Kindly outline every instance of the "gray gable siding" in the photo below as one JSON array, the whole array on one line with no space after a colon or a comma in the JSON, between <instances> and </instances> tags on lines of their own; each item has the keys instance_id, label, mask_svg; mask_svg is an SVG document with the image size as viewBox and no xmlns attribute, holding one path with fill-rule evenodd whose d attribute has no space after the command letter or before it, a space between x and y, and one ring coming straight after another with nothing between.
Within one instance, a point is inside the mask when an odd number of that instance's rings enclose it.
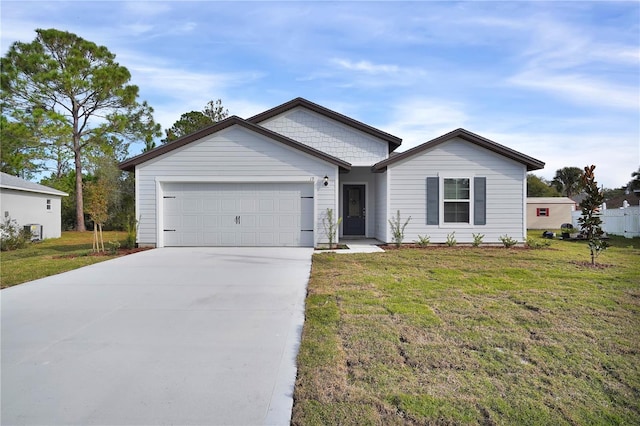
<instances>
[{"instance_id":1,"label":"gray gable siding","mask_svg":"<svg viewBox=\"0 0 640 426\"><path fill-rule=\"evenodd\" d=\"M157 192L160 186L157 182L186 181L231 182L236 181L270 182L289 181L293 178L304 183L315 178L316 200L316 242L324 239L321 220L327 208L334 208L336 199L336 190L335 186L338 176L338 167L238 126L234 126L214 134L136 166L136 185L137 215L139 222L138 243L145 245L158 245L156 229L159 223L156 215L159 195ZM329 186L323 186L322 179L325 175L329 176Z\"/></svg>"},{"instance_id":2,"label":"gray gable siding","mask_svg":"<svg viewBox=\"0 0 640 426\"><path fill-rule=\"evenodd\" d=\"M498 237L506 234L520 241L526 238L525 198L526 184L526 166L485 149L458 138L454 138L431 149L388 166L389 178L389 217L399 209L404 220L411 215L411 220L405 231L405 242L411 242L417 239L419 235L428 235L435 244L445 242L448 234L454 231L458 243L473 242L472 233L484 234L484 243L499 243ZM441 180L445 177L470 178L472 183L475 177L486 177L486 225L473 226L473 213L471 213L471 224L447 224L427 225L427 177L437 177Z\"/></svg>"},{"instance_id":3,"label":"gray gable siding","mask_svg":"<svg viewBox=\"0 0 640 426\"><path fill-rule=\"evenodd\" d=\"M261 126L348 162L355 166L370 166L387 158L389 147L388 142L381 140L343 124L303 108L296 108L260 123Z\"/></svg>"}]
</instances>

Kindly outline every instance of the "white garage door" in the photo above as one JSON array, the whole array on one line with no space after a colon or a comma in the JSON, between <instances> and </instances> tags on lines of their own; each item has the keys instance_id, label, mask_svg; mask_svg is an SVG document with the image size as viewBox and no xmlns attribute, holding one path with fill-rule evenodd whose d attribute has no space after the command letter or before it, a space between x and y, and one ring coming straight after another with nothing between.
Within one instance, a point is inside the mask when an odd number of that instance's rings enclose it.
<instances>
[{"instance_id":1,"label":"white garage door","mask_svg":"<svg viewBox=\"0 0 640 426\"><path fill-rule=\"evenodd\" d=\"M287 183L167 183L163 185L164 220L163 229L165 246L313 246L313 188L311 184Z\"/></svg>"}]
</instances>

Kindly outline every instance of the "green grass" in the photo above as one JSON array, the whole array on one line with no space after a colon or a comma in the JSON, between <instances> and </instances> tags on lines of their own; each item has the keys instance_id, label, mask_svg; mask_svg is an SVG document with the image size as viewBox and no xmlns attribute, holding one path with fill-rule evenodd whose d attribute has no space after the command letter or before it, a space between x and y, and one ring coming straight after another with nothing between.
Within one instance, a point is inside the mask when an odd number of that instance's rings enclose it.
<instances>
[{"instance_id":1,"label":"green grass","mask_svg":"<svg viewBox=\"0 0 640 426\"><path fill-rule=\"evenodd\" d=\"M90 255L92 246L93 232L63 232L61 238L49 239L28 245L26 248L13 251L0 252L0 286L3 288L67 271L118 257L114 255L106 255L94 256ZM126 232L104 232L105 249L110 241L118 241L123 247L126 237Z\"/></svg>"},{"instance_id":2,"label":"green grass","mask_svg":"<svg viewBox=\"0 0 640 426\"><path fill-rule=\"evenodd\" d=\"M293 424L307 425L338 424L534 424L640 424L640 239L612 238L612 246L597 259L598 267L590 267L589 250L585 242L553 241L548 249L445 247L393 250L380 254L315 254L306 306L306 319L298 360L298 375L294 396Z\"/></svg>"}]
</instances>

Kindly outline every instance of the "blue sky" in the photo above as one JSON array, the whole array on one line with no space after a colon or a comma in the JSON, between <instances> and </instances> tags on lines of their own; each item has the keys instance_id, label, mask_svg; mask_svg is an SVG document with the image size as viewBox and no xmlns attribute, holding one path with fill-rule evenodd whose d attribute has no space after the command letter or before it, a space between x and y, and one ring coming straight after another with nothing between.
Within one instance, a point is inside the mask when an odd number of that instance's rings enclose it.
<instances>
[{"instance_id":1,"label":"blue sky","mask_svg":"<svg viewBox=\"0 0 640 426\"><path fill-rule=\"evenodd\" d=\"M209 100L221 98L231 114L247 117L300 96L403 138L402 151L461 127L546 162L545 169L535 173L550 180L559 167L596 164L596 179L608 189L625 185L640 163L640 2L355 2L71 1L1 1L1 47L3 56L13 41L33 41L35 28L53 28L68 31L109 48L132 74L132 83L139 86L141 98L155 108L155 119L167 129L185 112L202 109ZM139 153L142 145L133 145L131 155Z\"/></svg>"}]
</instances>

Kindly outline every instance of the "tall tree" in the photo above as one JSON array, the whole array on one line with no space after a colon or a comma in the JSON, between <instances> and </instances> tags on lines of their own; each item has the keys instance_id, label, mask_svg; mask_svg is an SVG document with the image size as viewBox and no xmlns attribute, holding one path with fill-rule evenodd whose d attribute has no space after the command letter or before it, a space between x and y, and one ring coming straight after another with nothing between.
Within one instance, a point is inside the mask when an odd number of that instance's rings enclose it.
<instances>
[{"instance_id":1,"label":"tall tree","mask_svg":"<svg viewBox=\"0 0 640 426\"><path fill-rule=\"evenodd\" d=\"M582 171L579 167L565 167L556 171L556 175L552 181L552 185L564 196L569 197L579 194L583 186L583 183L581 179Z\"/></svg>"},{"instance_id":2,"label":"tall tree","mask_svg":"<svg viewBox=\"0 0 640 426\"><path fill-rule=\"evenodd\" d=\"M161 142L167 143L200 130L226 118L230 112L222 106L222 102L219 98L217 101L209 101L202 112L198 111L192 111L182 114L180 118L173 124L171 128L165 130L166 136Z\"/></svg>"},{"instance_id":3,"label":"tall tree","mask_svg":"<svg viewBox=\"0 0 640 426\"><path fill-rule=\"evenodd\" d=\"M558 197L561 195L554 186L553 186L543 178L531 173L527 175L527 197Z\"/></svg>"},{"instance_id":4,"label":"tall tree","mask_svg":"<svg viewBox=\"0 0 640 426\"><path fill-rule=\"evenodd\" d=\"M39 161L41 156L27 126L23 123L8 120L3 114L0 118L0 134L2 137L2 143L0 146L0 171L15 176L19 176L25 179L30 179L39 171L40 167Z\"/></svg>"},{"instance_id":5,"label":"tall tree","mask_svg":"<svg viewBox=\"0 0 640 426\"><path fill-rule=\"evenodd\" d=\"M34 113L42 114L46 121L57 121L69 135L63 145L73 154L75 177L76 230L85 231L82 181L87 152L100 150L106 145L118 143L120 151L127 151L130 141L137 139L147 140L151 137L160 135L160 126L154 122L152 115L153 110L146 102L138 103L138 87L129 83L131 76L128 70L115 61L115 55L103 46L99 46L74 34L54 29L38 29L36 38L32 43L14 42L1 62L2 68L1 80L3 107L11 111L12 116Z\"/></svg>"}]
</instances>

